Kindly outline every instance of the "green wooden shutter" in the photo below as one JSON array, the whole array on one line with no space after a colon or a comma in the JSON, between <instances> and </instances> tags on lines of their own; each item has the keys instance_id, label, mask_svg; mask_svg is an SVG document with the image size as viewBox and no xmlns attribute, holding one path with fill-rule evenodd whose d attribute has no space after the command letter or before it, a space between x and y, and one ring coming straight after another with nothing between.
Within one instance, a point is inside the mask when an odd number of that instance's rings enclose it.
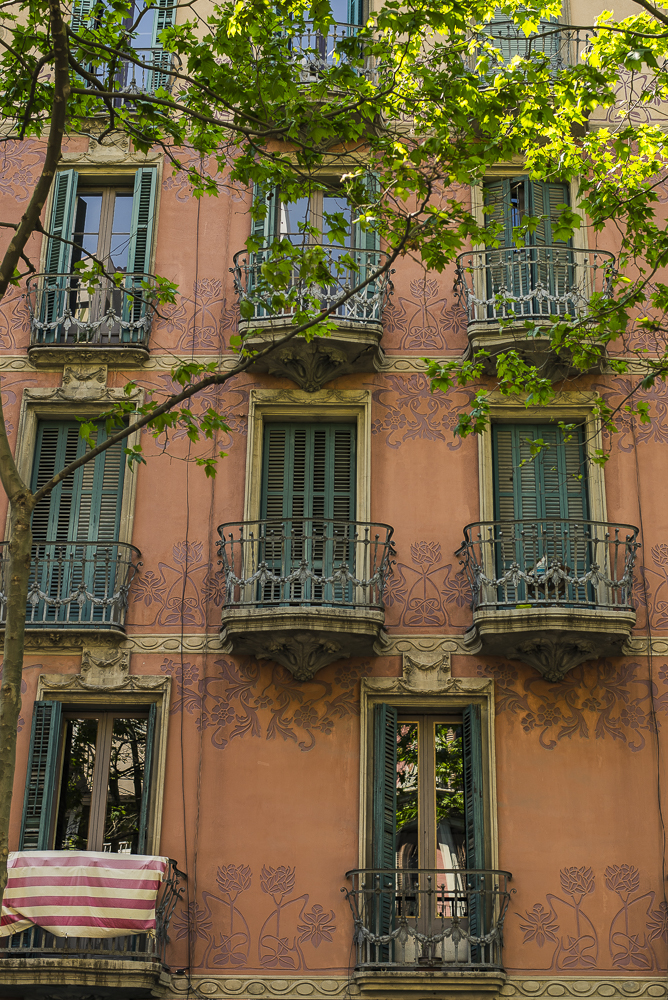
<instances>
[{"instance_id":1,"label":"green wooden shutter","mask_svg":"<svg viewBox=\"0 0 668 1000\"><path fill-rule=\"evenodd\" d=\"M541 303L537 302L535 311L547 315L563 315L569 310L565 301L560 301L573 286L574 280L574 259L570 251L571 241L562 241L554 239L553 228L561 213L557 206L569 203L569 190L567 185L558 183L545 183L533 182L532 187L532 214L542 218L532 238L533 245L543 249L537 250L537 261L535 269L534 283L549 291L550 299Z\"/></svg>"},{"instance_id":2,"label":"green wooden shutter","mask_svg":"<svg viewBox=\"0 0 668 1000\"><path fill-rule=\"evenodd\" d=\"M396 862L395 842L396 838L396 795L397 773L397 709L387 704L377 704L374 709L373 807L373 867L380 869L394 869Z\"/></svg>"},{"instance_id":3,"label":"green wooden shutter","mask_svg":"<svg viewBox=\"0 0 668 1000\"><path fill-rule=\"evenodd\" d=\"M331 518L347 521L354 520L356 485L355 425L299 424L267 424L264 437L261 517L269 519Z\"/></svg>"},{"instance_id":4,"label":"green wooden shutter","mask_svg":"<svg viewBox=\"0 0 668 1000\"><path fill-rule=\"evenodd\" d=\"M150 266L154 220L157 171L153 168L140 168L135 175L131 223L131 231L128 255L128 274L147 274Z\"/></svg>"},{"instance_id":5,"label":"green wooden shutter","mask_svg":"<svg viewBox=\"0 0 668 1000\"><path fill-rule=\"evenodd\" d=\"M463 777L464 791L466 866L470 869L485 869L485 829L483 779L481 711L480 706L471 704L465 707L463 714ZM466 880L471 893L469 900L469 926L471 934L476 935L484 934L485 899L482 893L485 887L485 875L469 875ZM472 962L479 961L481 950L479 946L471 945Z\"/></svg>"},{"instance_id":6,"label":"green wooden shutter","mask_svg":"<svg viewBox=\"0 0 668 1000\"><path fill-rule=\"evenodd\" d=\"M42 301L42 313L40 318L44 322L54 323L58 318L63 316L68 303L68 292L70 265L73 247L61 240L72 240L78 178L78 173L73 170L58 172L54 181L53 199L49 227L50 236L47 245L45 261L45 290ZM54 337L53 331L47 331L45 335L46 342L52 341Z\"/></svg>"},{"instance_id":7,"label":"green wooden shutter","mask_svg":"<svg viewBox=\"0 0 668 1000\"><path fill-rule=\"evenodd\" d=\"M348 23L351 25L362 25L364 22L363 12L364 4L363 0L348 0Z\"/></svg>"},{"instance_id":8,"label":"green wooden shutter","mask_svg":"<svg viewBox=\"0 0 668 1000\"><path fill-rule=\"evenodd\" d=\"M158 0L155 12L152 43L152 64L154 68L150 77L148 90L154 92L159 88L169 89L173 83L173 79L166 70L172 69L173 57L172 52L162 52L163 44L160 37L162 31L174 24L176 11L176 0Z\"/></svg>"},{"instance_id":9,"label":"green wooden shutter","mask_svg":"<svg viewBox=\"0 0 668 1000\"><path fill-rule=\"evenodd\" d=\"M160 37L162 31L174 24L175 20L176 6L177 0L158 0L154 22L154 30L152 44L152 48L161 48L162 44Z\"/></svg>"},{"instance_id":10,"label":"green wooden shutter","mask_svg":"<svg viewBox=\"0 0 668 1000\"><path fill-rule=\"evenodd\" d=\"M48 850L53 806L56 799L56 788L62 707L59 701L35 701L33 708L32 728L19 845L19 850Z\"/></svg>"},{"instance_id":11,"label":"green wooden shutter","mask_svg":"<svg viewBox=\"0 0 668 1000\"><path fill-rule=\"evenodd\" d=\"M80 468L71 476L57 485L38 505L33 514L33 536L36 541L96 541L107 542L117 540L120 523L120 512L124 472L123 447L120 442L98 456L94 462ZM32 480L33 491L38 489L52 478L54 474L85 453L86 444L79 434L80 424L72 422L43 421L39 424ZM100 427L97 438L101 443L106 437L106 428Z\"/></svg>"},{"instance_id":12,"label":"green wooden shutter","mask_svg":"<svg viewBox=\"0 0 668 1000\"><path fill-rule=\"evenodd\" d=\"M586 464L582 428L576 428L569 441L565 441L560 429L551 425L513 425L495 424L493 430L495 520L588 519ZM541 439L550 445L532 459L530 442Z\"/></svg>"},{"instance_id":13,"label":"green wooden shutter","mask_svg":"<svg viewBox=\"0 0 668 1000\"><path fill-rule=\"evenodd\" d=\"M266 213L263 218L253 220L251 232L254 237L267 246L272 242L277 231L277 215L280 198L276 188L265 191L257 185L253 185L253 202L264 202L266 209Z\"/></svg>"},{"instance_id":14,"label":"green wooden shutter","mask_svg":"<svg viewBox=\"0 0 668 1000\"><path fill-rule=\"evenodd\" d=\"M153 702L150 706L147 727L141 805L140 812L137 854L144 854L146 849L149 810L151 794L153 759L153 751L155 736L157 705Z\"/></svg>"},{"instance_id":15,"label":"green wooden shutter","mask_svg":"<svg viewBox=\"0 0 668 1000\"><path fill-rule=\"evenodd\" d=\"M91 21L91 12L95 4L96 0L74 0L72 7L72 11L70 23L71 30L76 33L83 27L89 25Z\"/></svg>"}]
</instances>

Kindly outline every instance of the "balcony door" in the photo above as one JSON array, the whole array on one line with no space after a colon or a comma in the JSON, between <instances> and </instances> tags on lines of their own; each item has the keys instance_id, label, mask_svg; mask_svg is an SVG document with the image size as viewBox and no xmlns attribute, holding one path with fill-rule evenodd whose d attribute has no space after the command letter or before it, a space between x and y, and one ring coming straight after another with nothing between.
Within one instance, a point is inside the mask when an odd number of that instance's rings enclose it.
<instances>
[{"instance_id":1,"label":"balcony door","mask_svg":"<svg viewBox=\"0 0 668 1000\"><path fill-rule=\"evenodd\" d=\"M36 507L32 517L33 553L31 585L36 585L28 606L27 622L32 625L113 623L116 606L112 601L120 578L118 541L124 473L123 443L113 446L56 486ZM38 426L32 481L33 492L39 489L57 473L86 452L87 446L81 437L79 423L66 421L42 421ZM95 440L103 441L106 435L105 427L99 427Z\"/></svg>"},{"instance_id":2,"label":"balcony door","mask_svg":"<svg viewBox=\"0 0 668 1000\"><path fill-rule=\"evenodd\" d=\"M262 603L315 604L347 603L352 599L352 585L341 578L327 581L344 566L355 576L356 444L356 429L354 424L314 424L267 423L264 435L259 559L270 567L274 580L265 583L258 598Z\"/></svg>"},{"instance_id":3,"label":"balcony door","mask_svg":"<svg viewBox=\"0 0 668 1000\"><path fill-rule=\"evenodd\" d=\"M571 242L556 240L553 228L560 215L560 205L569 204L569 190L567 184L531 182L526 176L491 181L484 184L484 200L486 211L486 225L497 224L502 226L499 249L489 248L485 251L486 265L486 299L508 298L508 304L489 301L489 319L498 316L511 317L563 315L574 311L572 299L576 276ZM525 216L541 218L535 231L527 236L524 245L516 245L513 235Z\"/></svg>"},{"instance_id":4,"label":"balcony door","mask_svg":"<svg viewBox=\"0 0 668 1000\"><path fill-rule=\"evenodd\" d=\"M82 185L76 170L58 172L55 180L50 225L51 237L47 245L41 307L38 311L40 327L39 343L89 342L94 343L131 343L143 340L143 320L146 308L141 287L150 265L157 171L144 167L136 172L133 185L127 187ZM102 278L94 288L83 288L76 270L77 263L88 260L85 254L93 254L101 260L109 274L120 272L127 276L119 287L107 278ZM70 326L64 323L69 314L76 322Z\"/></svg>"},{"instance_id":5,"label":"balcony door","mask_svg":"<svg viewBox=\"0 0 668 1000\"><path fill-rule=\"evenodd\" d=\"M592 563L590 532L586 524L589 517L587 486L587 464L583 426L578 426L567 436L555 425L495 424L493 429L494 495L496 530L496 574L500 579L516 562L523 572L531 574L539 581L535 587L525 581L508 589L500 598L503 602L559 600L584 600L586 588L550 582L545 574L553 565L569 575L582 576Z\"/></svg>"}]
</instances>

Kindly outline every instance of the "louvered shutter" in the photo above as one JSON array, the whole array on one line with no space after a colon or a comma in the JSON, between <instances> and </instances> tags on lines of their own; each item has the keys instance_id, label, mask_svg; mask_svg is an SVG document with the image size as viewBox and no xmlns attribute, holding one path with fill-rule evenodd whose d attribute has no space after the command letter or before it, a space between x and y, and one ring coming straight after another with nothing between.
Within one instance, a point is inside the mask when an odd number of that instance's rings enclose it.
<instances>
[{"instance_id":1,"label":"louvered shutter","mask_svg":"<svg viewBox=\"0 0 668 1000\"><path fill-rule=\"evenodd\" d=\"M124 296L124 323L137 322L143 317L146 307L141 289L142 282L150 270L156 195L156 185L157 171L152 168L140 168L135 175L132 208L130 241L128 251L126 287L133 290L134 296ZM125 325L122 331L122 341L127 342L137 339L138 335L132 328Z\"/></svg>"},{"instance_id":2,"label":"louvered shutter","mask_svg":"<svg viewBox=\"0 0 668 1000\"><path fill-rule=\"evenodd\" d=\"M348 0L348 23L351 25L361 25L364 23L363 12L364 4L363 0Z\"/></svg>"},{"instance_id":3,"label":"louvered shutter","mask_svg":"<svg viewBox=\"0 0 668 1000\"><path fill-rule=\"evenodd\" d=\"M137 854L144 854L146 850L146 844L147 840L149 811L151 795L153 760L153 752L155 736L157 709L156 704L152 703L149 709L146 738L141 805L140 809Z\"/></svg>"},{"instance_id":4,"label":"louvered shutter","mask_svg":"<svg viewBox=\"0 0 668 1000\"><path fill-rule=\"evenodd\" d=\"M265 217L252 220L252 234L260 242L268 246L274 238L277 228L277 215L279 200L278 190L274 188L265 191L257 185L253 185L253 202L264 202L266 209Z\"/></svg>"},{"instance_id":5,"label":"louvered shutter","mask_svg":"<svg viewBox=\"0 0 668 1000\"><path fill-rule=\"evenodd\" d=\"M470 869L485 869L485 834L482 745L481 710L479 705L467 705L463 713L463 779L464 791L466 866ZM469 927L472 935L484 934L484 901L485 875L469 875L467 880L469 888L472 892L469 901ZM480 946L471 945L471 956L473 963L480 960Z\"/></svg>"},{"instance_id":6,"label":"louvered shutter","mask_svg":"<svg viewBox=\"0 0 668 1000\"><path fill-rule=\"evenodd\" d=\"M264 437L261 518L274 523L266 531L266 556L276 571L280 568L282 576L286 576L304 560L317 576L330 576L334 565L348 564L353 574L355 518L356 478L355 425L299 424L267 424ZM282 594L278 585L267 585L264 600L289 599L293 601L307 598L320 603L344 598L339 587L310 582L286 584ZM281 530L284 537L279 557L279 537Z\"/></svg>"},{"instance_id":7,"label":"louvered shutter","mask_svg":"<svg viewBox=\"0 0 668 1000\"><path fill-rule=\"evenodd\" d=\"M56 787L62 708L59 701L36 701L33 706L33 715L19 846L19 850L48 850L50 846L50 835L53 807L56 800Z\"/></svg>"},{"instance_id":8,"label":"louvered shutter","mask_svg":"<svg viewBox=\"0 0 668 1000\"><path fill-rule=\"evenodd\" d=\"M49 228L50 235L47 246L45 264L45 288L41 317L42 322L54 323L58 319L63 316L68 305L68 295L70 264L73 246L61 240L72 240L78 178L78 174L74 169L57 173L54 182L53 198ZM52 331L45 331L45 342L51 342L56 334Z\"/></svg>"},{"instance_id":9,"label":"louvered shutter","mask_svg":"<svg viewBox=\"0 0 668 1000\"><path fill-rule=\"evenodd\" d=\"M33 563L30 583L37 582L39 589L51 599L65 596L84 582L88 591L101 598L113 592L124 473L123 445L119 442L56 486L38 505L33 514ZM79 436L79 423L46 421L39 424L32 482L33 491L39 489L57 473L86 452L86 442ZM28 617L31 624L78 620L80 609L76 601L58 608L41 602L28 607ZM105 609L97 606L92 613L100 620L104 619ZM98 440L103 441L107 431L102 426L98 432ZM91 608L83 607L81 614L88 614Z\"/></svg>"},{"instance_id":10,"label":"louvered shutter","mask_svg":"<svg viewBox=\"0 0 668 1000\"><path fill-rule=\"evenodd\" d=\"M387 934L392 927L394 911L395 879L393 873L396 863L397 720L397 708L387 704L377 704L374 708L374 735L372 833L373 868L389 871L387 875L379 875L373 882L373 887L380 889L380 896L375 898L371 905L378 908L380 912L371 914L372 927L380 927L380 933ZM390 957L388 945L376 946L376 958L381 961L388 961Z\"/></svg>"},{"instance_id":11,"label":"louvered shutter","mask_svg":"<svg viewBox=\"0 0 668 1000\"><path fill-rule=\"evenodd\" d=\"M485 255L485 297L490 300L503 291L511 291L513 287L514 258L512 236L512 225L510 209L510 178L499 179L483 184L483 197L485 208L490 210L485 215L485 226L490 227L495 224L500 224L502 228L497 235L499 243L498 248L488 246ZM492 318L499 314L506 314L501 304L489 304L488 309L488 317Z\"/></svg>"},{"instance_id":12,"label":"louvered shutter","mask_svg":"<svg viewBox=\"0 0 668 1000\"><path fill-rule=\"evenodd\" d=\"M532 52L545 52L550 58L552 65L556 68L554 59L559 49L559 36L555 34L543 39L542 34L554 28L554 24L549 19L541 18L539 22L538 32L527 37L522 29L507 14L497 11L487 27L487 31L495 46L501 52L501 61L508 64L517 54L526 59Z\"/></svg>"},{"instance_id":13,"label":"louvered shutter","mask_svg":"<svg viewBox=\"0 0 668 1000\"><path fill-rule=\"evenodd\" d=\"M556 240L553 235L553 227L561 213L557 206L570 203L569 190L567 184L534 182L531 186L532 198L532 215L542 216L532 240L537 249L536 275L534 285L549 291L549 301L536 303L535 312L547 315L564 315L567 311L567 303L563 300L567 291L573 287L574 279L574 261L571 249L571 241Z\"/></svg>"},{"instance_id":14,"label":"louvered shutter","mask_svg":"<svg viewBox=\"0 0 668 1000\"><path fill-rule=\"evenodd\" d=\"M70 23L71 30L76 33L83 27L89 26L91 21L91 13L96 1L97 0L74 0L72 7L72 13Z\"/></svg>"}]
</instances>

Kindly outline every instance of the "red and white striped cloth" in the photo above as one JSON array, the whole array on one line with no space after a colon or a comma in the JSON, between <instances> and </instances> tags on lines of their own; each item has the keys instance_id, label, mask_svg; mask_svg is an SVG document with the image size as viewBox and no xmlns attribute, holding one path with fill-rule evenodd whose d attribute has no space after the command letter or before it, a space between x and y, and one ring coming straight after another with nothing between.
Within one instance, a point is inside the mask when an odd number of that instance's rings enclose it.
<instances>
[{"instance_id":1,"label":"red and white striped cloth","mask_svg":"<svg viewBox=\"0 0 668 1000\"><path fill-rule=\"evenodd\" d=\"M155 930L155 904L160 885L167 870L168 858L160 857L92 852L51 851L10 852L8 863L8 882L4 895L0 925L0 936L7 936L37 926L59 937L99 938L121 936Z\"/></svg>"}]
</instances>

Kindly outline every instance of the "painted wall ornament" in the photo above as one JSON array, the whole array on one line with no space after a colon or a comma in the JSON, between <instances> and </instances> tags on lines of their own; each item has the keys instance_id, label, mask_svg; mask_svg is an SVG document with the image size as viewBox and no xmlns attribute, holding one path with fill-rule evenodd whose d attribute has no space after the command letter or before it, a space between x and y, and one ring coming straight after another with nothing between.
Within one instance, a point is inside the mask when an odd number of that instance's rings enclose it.
<instances>
[{"instance_id":1,"label":"painted wall ornament","mask_svg":"<svg viewBox=\"0 0 668 1000\"><path fill-rule=\"evenodd\" d=\"M442 277L426 277L411 281L409 286L411 297L396 296L385 308L386 339L398 340L398 349L428 352L458 350L466 343L466 315L454 295L449 298L442 294L443 290Z\"/></svg>"},{"instance_id":2,"label":"painted wall ornament","mask_svg":"<svg viewBox=\"0 0 668 1000\"><path fill-rule=\"evenodd\" d=\"M642 873L635 865L625 863L606 866L603 872L597 872L589 865L563 867L559 872L560 891L546 894L545 903L537 902L523 913L518 913L528 967L567 974L598 969L613 969L619 974L626 972L646 973L660 970L665 965L666 947L668 943L668 907L654 890L642 891ZM618 897L618 904L611 918L596 916L592 897L602 891L613 893ZM525 946L536 946L538 953L534 952ZM602 913L610 913L608 904ZM544 962L539 957L540 953L544 953Z\"/></svg>"},{"instance_id":3,"label":"painted wall ornament","mask_svg":"<svg viewBox=\"0 0 668 1000\"><path fill-rule=\"evenodd\" d=\"M330 736L334 731L338 720L359 714L358 686L360 678L368 669L368 663L357 666L341 665L335 670L333 680L325 680L321 676L309 682L297 682L287 670L280 666L262 666L251 659L237 662L221 658L214 661L215 676L201 678L199 666L188 662L183 663L165 658L160 670L174 678L175 688L171 714L185 713L196 716L198 728L210 732L211 744L218 749L224 749L235 739L250 737L272 740L278 738L295 744L301 752L311 752L320 736Z\"/></svg>"},{"instance_id":4,"label":"painted wall ornament","mask_svg":"<svg viewBox=\"0 0 668 1000\"><path fill-rule=\"evenodd\" d=\"M419 439L446 441L449 450L458 450L463 440L454 436L454 431L460 410L468 404L475 393L464 389L455 389L446 394L439 391L432 393L429 379L423 374L415 374L407 377L396 375L386 375L383 380L385 385L372 391L372 399L379 415L372 423L372 433L383 435L388 447L397 448L408 441Z\"/></svg>"},{"instance_id":5,"label":"painted wall ornament","mask_svg":"<svg viewBox=\"0 0 668 1000\"><path fill-rule=\"evenodd\" d=\"M420 540L409 544L411 563L397 561L392 577L387 582L384 598L386 607L395 609L390 624L408 627L440 626L451 624L451 605L461 608L471 605L470 586L464 574L453 569L453 563L443 565L441 542L433 540Z\"/></svg>"},{"instance_id":6,"label":"painted wall ornament","mask_svg":"<svg viewBox=\"0 0 668 1000\"><path fill-rule=\"evenodd\" d=\"M319 903L312 904L309 892L299 892L297 868L286 865L262 865L258 878L247 864L228 864L217 867L215 891L202 891L201 903L191 902L189 908L181 911L172 922L176 940L190 937L195 957L195 967L216 969L253 967L290 972L313 970L319 968L318 951L323 944L332 943L337 929L336 913Z\"/></svg>"},{"instance_id":7,"label":"painted wall ornament","mask_svg":"<svg viewBox=\"0 0 668 1000\"><path fill-rule=\"evenodd\" d=\"M494 666L478 665L479 676L491 676L495 681L497 714L506 713L517 718L525 734L537 737L539 745L547 750L555 750L563 738L608 739L624 743L632 753L645 749L648 736L653 732L652 699L655 714L668 714L668 663L655 669L656 681L650 682L647 672L647 666L625 660L619 663L604 660L577 666L560 682L551 682L514 664L506 662Z\"/></svg>"}]
</instances>

